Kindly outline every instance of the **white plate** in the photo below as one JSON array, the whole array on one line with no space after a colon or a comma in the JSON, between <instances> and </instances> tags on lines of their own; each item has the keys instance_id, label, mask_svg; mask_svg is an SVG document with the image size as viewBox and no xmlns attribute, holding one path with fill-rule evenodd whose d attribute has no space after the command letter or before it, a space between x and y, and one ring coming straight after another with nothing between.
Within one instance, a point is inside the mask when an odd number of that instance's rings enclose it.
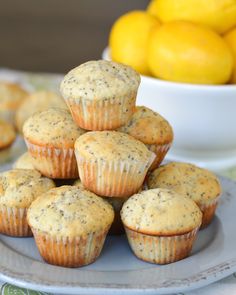
<instances>
[{"instance_id":1,"label":"white plate","mask_svg":"<svg viewBox=\"0 0 236 295\"><path fill-rule=\"evenodd\" d=\"M232 274L236 269L236 253L235 249L236 243L235 219L236 205L236 183L225 178L221 178L223 189L223 196L217 211L217 215L210 227L200 232L191 256L181 261L171 264L162 266L146 263L137 259L132 253L124 236L118 237L109 237L106 241L105 246L99 259L94 263L88 266L76 269L68 269L54 266L44 263L39 254L35 245L33 238L12 238L0 235L0 279L7 282L23 287L31 289L49 292L68 294L136 294L145 292L145 294L164 294L182 292L204 286Z\"/></svg>"}]
</instances>

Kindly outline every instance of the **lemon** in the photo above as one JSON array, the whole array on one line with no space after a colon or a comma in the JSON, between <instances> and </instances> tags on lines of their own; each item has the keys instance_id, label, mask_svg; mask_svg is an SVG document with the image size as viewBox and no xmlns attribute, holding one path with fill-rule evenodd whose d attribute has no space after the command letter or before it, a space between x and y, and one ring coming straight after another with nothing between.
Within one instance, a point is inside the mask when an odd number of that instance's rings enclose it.
<instances>
[{"instance_id":1,"label":"lemon","mask_svg":"<svg viewBox=\"0 0 236 295\"><path fill-rule=\"evenodd\" d=\"M165 22L177 20L183 20L190 21L208 26L215 30L219 33L225 32L231 28L236 25L236 0L152 0L147 9L149 13L159 18L160 21Z\"/></svg>"},{"instance_id":2,"label":"lemon","mask_svg":"<svg viewBox=\"0 0 236 295\"><path fill-rule=\"evenodd\" d=\"M182 21L176 21L167 23L156 29L153 29L150 35L148 53L148 64L150 69L154 76L159 77L166 80L199 84L222 84L227 82L230 78L233 67L233 57L231 52L225 41L215 32L205 27L188 22Z\"/></svg>"},{"instance_id":3,"label":"lemon","mask_svg":"<svg viewBox=\"0 0 236 295\"><path fill-rule=\"evenodd\" d=\"M225 40L228 44L231 49L234 56L234 68L233 73L231 78L231 82L235 84L236 84L236 28L233 29L227 33L224 37Z\"/></svg>"},{"instance_id":4,"label":"lemon","mask_svg":"<svg viewBox=\"0 0 236 295\"><path fill-rule=\"evenodd\" d=\"M147 63L147 43L150 31L154 26L159 25L159 21L154 17L150 15L144 11L132 11L126 14L125 14L118 19L113 25L110 33L109 42L111 58L114 61L123 63L132 67L140 73L145 75L149 74Z\"/></svg>"}]
</instances>

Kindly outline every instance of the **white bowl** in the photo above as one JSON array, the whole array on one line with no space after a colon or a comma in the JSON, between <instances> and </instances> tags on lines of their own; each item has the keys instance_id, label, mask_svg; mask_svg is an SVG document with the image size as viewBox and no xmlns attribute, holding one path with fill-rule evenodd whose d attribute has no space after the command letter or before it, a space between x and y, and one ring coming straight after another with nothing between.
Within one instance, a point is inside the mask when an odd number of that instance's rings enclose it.
<instances>
[{"instance_id":1,"label":"white bowl","mask_svg":"<svg viewBox=\"0 0 236 295\"><path fill-rule=\"evenodd\" d=\"M236 85L222 85L217 86L211 85L200 85L177 83L162 80L145 76L141 76L141 84L139 90L137 101L137 105L144 105L156 111L162 115L170 122L173 127L175 136L173 146L166 157L170 160L187 161L214 170L220 170L231 166L236 165ZM105 49L102 56L105 59L109 59L109 50Z\"/></svg>"}]
</instances>

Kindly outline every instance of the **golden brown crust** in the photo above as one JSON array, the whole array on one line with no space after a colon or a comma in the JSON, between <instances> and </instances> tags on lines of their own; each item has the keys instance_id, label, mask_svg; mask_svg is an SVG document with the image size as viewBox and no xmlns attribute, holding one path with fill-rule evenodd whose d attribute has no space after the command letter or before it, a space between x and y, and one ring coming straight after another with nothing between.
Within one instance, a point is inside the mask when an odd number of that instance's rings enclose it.
<instances>
[{"instance_id":1,"label":"golden brown crust","mask_svg":"<svg viewBox=\"0 0 236 295\"><path fill-rule=\"evenodd\" d=\"M40 173L34 170L24 169L15 169L0 173L0 207L4 206L14 208L28 208L33 201L40 195L55 186L54 182L50 179L42 177Z\"/></svg>"},{"instance_id":2,"label":"golden brown crust","mask_svg":"<svg viewBox=\"0 0 236 295\"><path fill-rule=\"evenodd\" d=\"M111 205L91 192L72 186L63 186L58 188L52 189L33 202L28 211L28 221L31 228L49 235L55 238L61 238L65 237L73 239L78 236L90 234L92 232L107 231L112 223L114 218L114 212Z\"/></svg>"},{"instance_id":3,"label":"golden brown crust","mask_svg":"<svg viewBox=\"0 0 236 295\"><path fill-rule=\"evenodd\" d=\"M200 227L202 220L202 213L196 204L191 200L172 191L165 189L151 189L153 190L142 191L141 193L134 195L127 200L123 206L121 212L121 218L124 225L128 228L137 232L150 235L166 236L181 235L189 232L196 228Z\"/></svg>"},{"instance_id":4,"label":"golden brown crust","mask_svg":"<svg viewBox=\"0 0 236 295\"><path fill-rule=\"evenodd\" d=\"M137 92L137 89L140 83L140 75L134 70L130 67L122 64L110 61L102 60L96 60L92 61L89 61L71 70L64 78L61 84L60 90L62 94L65 99L72 98L77 99L100 100L107 100L112 99L115 101L116 97L130 97L129 93Z\"/></svg>"},{"instance_id":5,"label":"golden brown crust","mask_svg":"<svg viewBox=\"0 0 236 295\"><path fill-rule=\"evenodd\" d=\"M74 144L77 138L85 132L84 130L76 126L68 110L56 108L51 108L45 111L39 112L32 115L25 123L23 129L24 136L29 142L38 146L53 148L74 148Z\"/></svg>"},{"instance_id":6,"label":"golden brown crust","mask_svg":"<svg viewBox=\"0 0 236 295\"><path fill-rule=\"evenodd\" d=\"M148 145L153 145L151 144L159 145L168 144L173 141L173 131L171 126L166 119L165 119L159 114L146 107L142 106L137 106L135 112L129 121L125 125L118 129L118 131L124 132L130 135Z\"/></svg>"},{"instance_id":7,"label":"golden brown crust","mask_svg":"<svg viewBox=\"0 0 236 295\"><path fill-rule=\"evenodd\" d=\"M211 172L205 169L196 166L191 164L178 162L173 162L162 166L157 169L150 174L148 180L148 187L152 189L157 187L170 189L191 199L195 201L199 206L206 203L211 200L218 198L221 193L221 187L219 181L215 175Z\"/></svg>"}]
</instances>

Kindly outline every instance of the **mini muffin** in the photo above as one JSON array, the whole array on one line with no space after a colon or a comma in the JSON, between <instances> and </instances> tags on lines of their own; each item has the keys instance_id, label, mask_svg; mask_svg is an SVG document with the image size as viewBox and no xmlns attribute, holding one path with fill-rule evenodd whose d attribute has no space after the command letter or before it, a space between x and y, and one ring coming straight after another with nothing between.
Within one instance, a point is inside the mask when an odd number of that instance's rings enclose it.
<instances>
[{"instance_id":1,"label":"mini muffin","mask_svg":"<svg viewBox=\"0 0 236 295\"><path fill-rule=\"evenodd\" d=\"M38 91L27 96L23 103L21 104L19 108L16 112L16 119L15 117L16 126L19 132L22 133L22 130L24 122L32 115L36 112L41 111L43 111L53 107L63 108L67 109L67 107L64 101L60 96L53 92L49 91Z\"/></svg>"},{"instance_id":2,"label":"mini muffin","mask_svg":"<svg viewBox=\"0 0 236 295\"><path fill-rule=\"evenodd\" d=\"M16 137L16 133L14 127L9 123L5 121L1 120L0 121L0 163L2 163L5 161L7 161L10 155L9 153L10 149L9 148L13 143L14 142Z\"/></svg>"},{"instance_id":3,"label":"mini muffin","mask_svg":"<svg viewBox=\"0 0 236 295\"><path fill-rule=\"evenodd\" d=\"M16 169L0 173L0 233L16 237L31 236L32 233L28 225L26 217L27 215L27 211L32 202L43 193L56 186L53 181L47 178L41 176L39 172L32 170Z\"/></svg>"},{"instance_id":4,"label":"mini muffin","mask_svg":"<svg viewBox=\"0 0 236 295\"><path fill-rule=\"evenodd\" d=\"M193 200L198 205L201 210L203 214L202 228L203 228L210 224L214 216L218 203L221 192L221 187L219 181L215 175L211 172L205 169L200 168L194 165L186 163L173 162L166 165L160 167L151 173L148 179L148 187L152 189L153 188L165 188L170 189Z\"/></svg>"},{"instance_id":5,"label":"mini muffin","mask_svg":"<svg viewBox=\"0 0 236 295\"><path fill-rule=\"evenodd\" d=\"M105 200L112 205L115 214L113 223L112 224L108 234L115 235L120 235L124 233L124 228L121 220L120 213L122 207L124 203L128 198L112 197L103 197L104 201ZM84 187L79 179L75 181L73 185L80 188L84 188Z\"/></svg>"},{"instance_id":6,"label":"mini muffin","mask_svg":"<svg viewBox=\"0 0 236 295\"><path fill-rule=\"evenodd\" d=\"M13 168L16 169L34 169L33 162L33 160L30 154L28 153L30 152L25 152L27 153L22 154L15 162L13 165Z\"/></svg>"},{"instance_id":7,"label":"mini muffin","mask_svg":"<svg viewBox=\"0 0 236 295\"><path fill-rule=\"evenodd\" d=\"M36 113L29 118L25 123L23 129L24 138L28 148L29 153L33 159L33 166L44 175L51 178L78 178L78 171L74 151L74 143L79 136L85 132L85 131L79 128L74 122L69 111L64 109L52 108L45 111Z\"/></svg>"},{"instance_id":8,"label":"mini muffin","mask_svg":"<svg viewBox=\"0 0 236 295\"><path fill-rule=\"evenodd\" d=\"M16 133L13 125L5 121L1 120L0 121L0 151L6 149L10 146L11 146L13 142L14 142L16 137Z\"/></svg>"},{"instance_id":9,"label":"mini muffin","mask_svg":"<svg viewBox=\"0 0 236 295\"><path fill-rule=\"evenodd\" d=\"M173 140L173 132L172 128L168 122L159 114L146 107L142 106L137 106L135 112L129 121L123 126L119 130L120 132L124 132L143 142L148 148L150 150L156 154L156 157L150 169L150 171L158 167L163 160L171 145Z\"/></svg>"},{"instance_id":10,"label":"mini muffin","mask_svg":"<svg viewBox=\"0 0 236 295\"><path fill-rule=\"evenodd\" d=\"M165 264L174 262L182 259L186 257L190 254L197 233L202 221L202 213L196 204L192 200L167 189L153 189L144 191L129 198L122 207L121 214L121 218L124 225L130 246L136 256L145 261L160 264Z\"/></svg>"},{"instance_id":11,"label":"mini muffin","mask_svg":"<svg viewBox=\"0 0 236 295\"><path fill-rule=\"evenodd\" d=\"M0 119L5 120L12 124L14 124L14 120L15 112L26 97L28 93L22 88L21 89L20 85L1 81L3 82L0 82Z\"/></svg>"},{"instance_id":12,"label":"mini muffin","mask_svg":"<svg viewBox=\"0 0 236 295\"><path fill-rule=\"evenodd\" d=\"M81 181L85 188L94 192L99 195L109 197L128 197L137 192L141 187L147 172L155 157L155 154L148 150L146 146L141 142L128 135L127 134L115 131L95 131L86 133L77 139L75 145L75 152Z\"/></svg>"},{"instance_id":13,"label":"mini muffin","mask_svg":"<svg viewBox=\"0 0 236 295\"><path fill-rule=\"evenodd\" d=\"M96 61L89 61L71 70L64 78L61 84L61 93L70 109L75 122L82 128L89 130L110 130L115 129L125 124L130 118L134 112L137 92L140 81L140 77L138 73L128 66L114 62L102 60Z\"/></svg>"},{"instance_id":14,"label":"mini muffin","mask_svg":"<svg viewBox=\"0 0 236 295\"><path fill-rule=\"evenodd\" d=\"M32 203L29 209L27 218L35 238L36 243L40 253L44 260L51 264L67 267L77 267L89 264L97 259L102 249L108 231L114 219L114 213L111 205L101 198L90 192L73 186L62 186L62 187L50 190Z\"/></svg>"}]
</instances>

